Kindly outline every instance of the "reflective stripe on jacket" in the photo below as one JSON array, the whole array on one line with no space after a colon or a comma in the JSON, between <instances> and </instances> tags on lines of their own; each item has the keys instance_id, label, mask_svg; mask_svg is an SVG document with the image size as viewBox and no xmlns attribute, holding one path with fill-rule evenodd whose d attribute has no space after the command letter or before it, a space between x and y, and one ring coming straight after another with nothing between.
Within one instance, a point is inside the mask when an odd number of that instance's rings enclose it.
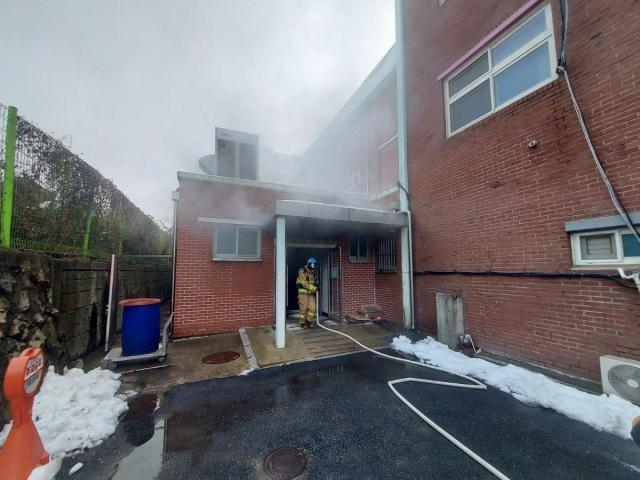
<instances>
[{"instance_id":1,"label":"reflective stripe on jacket","mask_svg":"<svg viewBox=\"0 0 640 480\"><path fill-rule=\"evenodd\" d=\"M312 295L316 293L317 289L315 275L313 271L310 271L305 268L300 268L298 274L296 283L298 288L298 293Z\"/></svg>"}]
</instances>

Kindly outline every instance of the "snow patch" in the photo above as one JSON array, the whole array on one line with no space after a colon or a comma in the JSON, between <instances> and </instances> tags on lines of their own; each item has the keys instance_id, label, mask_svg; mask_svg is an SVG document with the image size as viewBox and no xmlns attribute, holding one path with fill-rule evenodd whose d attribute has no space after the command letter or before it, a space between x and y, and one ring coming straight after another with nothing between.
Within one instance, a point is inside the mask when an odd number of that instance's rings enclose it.
<instances>
[{"instance_id":1,"label":"snow patch","mask_svg":"<svg viewBox=\"0 0 640 480\"><path fill-rule=\"evenodd\" d=\"M62 461L62 457L58 457L56 458L52 458L47 464L36 467L31 473L28 478L28 480L49 480L53 479L59 470L61 466Z\"/></svg>"},{"instance_id":2,"label":"snow patch","mask_svg":"<svg viewBox=\"0 0 640 480\"><path fill-rule=\"evenodd\" d=\"M62 456L96 446L115 431L119 416L127 410L127 404L121 396L116 395L120 383L118 374L98 368L85 373L81 369L75 368L65 371L64 375L57 375L51 366L46 375L40 391L36 396L33 413L35 423L46 450L53 457Z\"/></svg>"},{"instance_id":3,"label":"snow patch","mask_svg":"<svg viewBox=\"0 0 640 480\"><path fill-rule=\"evenodd\" d=\"M633 418L640 415L640 407L614 395L594 395L557 382L542 374L533 372L513 365L501 366L478 358L470 358L459 352L452 351L445 345L429 337L413 344L405 335L393 339L391 346L394 350L414 355L425 363L446 369L451 372L475 377L527 404L552 409L568 417L585 423L600 431L612 433L630 439L630 430Z\"/></svg>"},{"instance_id":4,"label":"snow patch","mask_svg":"<svg viewBox=\"0 0 640 480\"><path fill-rule=\"evenodd\" d=\"M68 474L71 475L75 474L77 472L83 467L83 463L82 462L78 462L69 470Z\"/></svg>"},{"instance_id":5,"label":"snow patch","mask_svg":"<svg viewBox=\"0 0 640 480\"><path fill-rule=\"evenodd\" d=\"M251 368L247 368L238 374L238 376L245 376L252 372L255 369Z\"/></svg>"}]
</instances>

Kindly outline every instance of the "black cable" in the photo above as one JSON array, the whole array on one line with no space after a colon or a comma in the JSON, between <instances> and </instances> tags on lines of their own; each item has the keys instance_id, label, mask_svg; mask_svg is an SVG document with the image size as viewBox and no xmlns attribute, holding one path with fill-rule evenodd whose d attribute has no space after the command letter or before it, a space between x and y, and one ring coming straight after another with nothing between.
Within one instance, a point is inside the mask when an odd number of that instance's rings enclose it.
<instances>
[{"instance_id":1,"label":"black cable","mask_svg":"<svg viewBox=\"0 0 640 480\"><path fill-rule=\"evenodd\" d=\"M568 37L568 5L567 0L559 0L560 4L561 28L561 49L558 61L557 72L564 76L576 114L586 142L596 166L609 193L612 203L626 225L640 243L640 232L631 219L628 211L622 202L615 188L611 183L605 168L603 164L599 158L594 146L572 86L566 60L566 44Z\"/></svg>"},{"instance_id":2,"label":"black cable","mask_svg":"<svg viewBox=\"0 0 640 480\"><path fill-rule=\"evenodd\" d=\"M405 192L407 199L407 209L410 210L411 210L411 197L409 192L407 188L399 181L398 180L397 185L401 190Z\"/></svg>"},{"instance_id":3,"label":"black cable","mask_svg":"<svg viewBox=\"0 0 640 480\"><path fill-rule=\"evenodd\" d=\"M450 275L473 276L491 276L512 277L525 278L523 277L542 278L557 278L580 279L600 279L613 281L626 288L636 290L636 287L625 284L623 280L616 275L604 274L592 272L533 272L511 271L465 271L453 270L449 271L431 270L425 270L419 271L414 271L414 276L425 276L429 275L438 276Z\"/></svg>"},{"instance_id":4,"label":"black cable","mask_svg":"<svg viewBox=\"0 0 640 480\"><path fill-rule=\"evenodd\" d=\"M560 54L558 60L558 66L562 67L566 67L566 44L568 29L568 9L567 0L559 0L560 6L561 28L561 43Z\"/></svg>"}]
</instances>

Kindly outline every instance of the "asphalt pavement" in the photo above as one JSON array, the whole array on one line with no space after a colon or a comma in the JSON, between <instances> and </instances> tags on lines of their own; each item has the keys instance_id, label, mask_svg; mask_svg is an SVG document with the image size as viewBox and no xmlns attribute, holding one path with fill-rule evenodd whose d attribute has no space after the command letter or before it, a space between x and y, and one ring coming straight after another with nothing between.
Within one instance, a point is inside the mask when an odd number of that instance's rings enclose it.
<instances>
[{"instance_id":1,"label":"asphalt pavement","mask_svg":"<svg viewBox=\"0 0 640 480\"><path fill-rule=\"evenodd\" d=\"M265 458L273 449L295 447L307 463L299 479L492 479L492 475L422 421L392 394L387 385L388 380L409 376L459 381L456 377L378 358L368 352L259 370L245 376L210 380L173 387L162 397L160 410L134 413L122 421L115 434L101 445L74 458L66 459L57 478L90 479L246 479L274 479L265 470ZM397 387L411 402L456 437L512 479L637 479L640 473L640 449L633 442L602 432L547 409L527 405L493 388L482 391L403 383ZM66 472L79 460L85 466L70 478Z\"/></svg>"}]
</instances>

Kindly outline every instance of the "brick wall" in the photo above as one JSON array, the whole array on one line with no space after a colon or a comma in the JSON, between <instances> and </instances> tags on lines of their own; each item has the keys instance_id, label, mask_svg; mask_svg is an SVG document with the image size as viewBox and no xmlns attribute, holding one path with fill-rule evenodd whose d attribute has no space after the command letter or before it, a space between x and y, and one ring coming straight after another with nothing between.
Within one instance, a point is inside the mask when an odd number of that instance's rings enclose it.
<instances>
[{"instance_id":1,"label":"brick wall","mask_svg":"<svg viewBox=\"0 0 640 480\"><path fill-rule=\"evenodd\" d=\"M383 308L386 319L398 324L402 326L404 318L402 308L402 290L401 267L401 252L400 236L398 233L395 238L396 252L396 272L377 272L375 278L376 303Z\"/></svg>"},{"instance_id":2,"label":"brick wall","mask_svg":"<svg viewBox=\"0 0 640 480\"><path fill-rule=\"evenodd\" d=\"M412 0L405 2L406 55L409 175L414 213L414 253L416 270L570 271L572 267L570 243L564 227L566 221L610 215L615 213L580 131L563 77L558 79L469 128L447 139L445 133L443 87L436 77L525 2L518 0L444 3ZM588 280L424 276L416 279L417 321L422 328L435 330L435 292L456 291L464 295L466 325L484 348L593 378L598 377L597 359L602 353L640 359L638 293L613 283ZM607 2L574 1L571 7L568 59L574 87L597 149L624 203L630 211L640 211L640 76L640 3L629 0L615 0ZM552 3L557 41L560 37L557 1ZM533 138L539 142L535 150L526 147Z\"/></svg>"},{"instance_id":3,"label":"brick wall","mask_svg":"<svg viewBox=\"0 0 640 480\"><path fill-rule=\"evenodd\" d=\"M640 322L640 296L636 290L623 288L611 281L592 280L477 277L444 276L446 277L416 277L416 295L419 300L416 312L420 327L432 332L436 331L435 298L436 292L454 292L463 294L465 323L476 344L486 350L589 378L599 378L598 356L609 354L640 360L638 349L638 326Z\"/></svg>"},{"instance_id":4,"label":"brick wall","mask_svg":"<svg viewBox=\"0 0 640 480\"><path fill-rule=\"evenodd\" d=\"M273 291L274 287L273 237L263 230L262 239L261 262L213 262L213 224L196 221L199 216L256 220L262 217L264 211L277 197L276 193L261 189L243 188L220 184L213 186L205 182L189 181L181 184L178 208L174 330L175 337L200 335L233 331L242 326L248 327L272 323L274 307Z\"/></svg>"},{"instance_id":5,"label":"brick wall","mask_svg":"<svg viewBox=\"0 0 640 480\"><path fill-rule=\"evenodd\" d=\"M342 292L342 314L347 315L352 315L357 313L364 304L378 304L383 308L385 319L399 324L403 323L402 304L402 292L401 287L399 242L397 243L396 254L396 263L399 271L391 273L381 273L376 271L375 256L375 240L371 240L370 250L371 255L369 260L353 262L349 259L348 236L341 236L338 241L342 254L343 281ZM341 286L334 282L334 295L338 295L337 290ZM339 263L337 256L334 260L333 266L337 267Z\"/></svg>"},{"instance_id":6,"label":"brick wall","mask_svg":"<svg viewBox=\"0 0 640 480\"><path fill-rule=\"evenodd\" d=\"M341 237L339 241L341 248L342 257L343 295L343 314L348 315L354 314L361 309L362 305L376 303L375 278L376 274L375 269L375 265L372 255L368 261L351 261L349 258L349 246L347 237ZM373 251L370 245L370 251Z\"/></svg>"},{"instance_id":7,"label":"brick wall","mask_svg":"<svg viewBox=\"0 0 640 480\"><path fill-rule=\"evenodd\" d=\"M213 224L197 221L198 217L226 218L248 220L264 219L266 209L277 199L287 198L336 203L331 198L250 187L183 179L181 183L177 228L176 283L174 325L174 336L181 337L235 331L239 328L273 324L274 318L275 273L274 258L274 239L271 225L262 231L262 259L256 262L213 261ZM352 263L348 257L348 236L339 236L339 243L342 247L342 287L343 313L355 313L364 304L374 303L378 299L389 318L397 319L400 297L394 298L395 292L400 291L399 274L376 274L374 261Z\"/></svg>"}]
</instances>

